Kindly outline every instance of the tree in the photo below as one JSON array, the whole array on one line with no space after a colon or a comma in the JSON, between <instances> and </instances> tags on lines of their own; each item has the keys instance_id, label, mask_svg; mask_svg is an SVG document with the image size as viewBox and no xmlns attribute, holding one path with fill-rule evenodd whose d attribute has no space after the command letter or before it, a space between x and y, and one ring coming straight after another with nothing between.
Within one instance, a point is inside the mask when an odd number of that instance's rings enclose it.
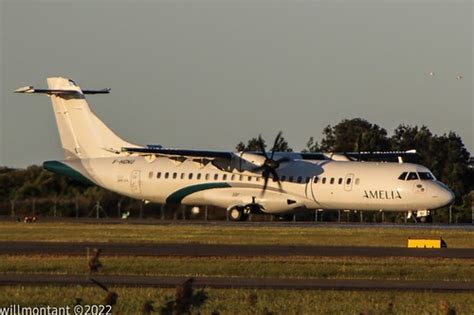
<instances>
[{"instance_id":1,"label":"tree","mask_svg":"<svg viewBox=\"0 0 474 315\"><path fill-rule=\"evenodd\" d=\"M345 119L333 127L329 124L323 131L324 138L321 141L320 149L328 152L373 151L385 151L390 149L390 142L387 136L386 130L361 118Z\"/></svg>"},{"instance_id":2,"label":"tree","mask_svg":"<svg viewBox=\"0 0 474 315\"><path fill-rule=\"evenodd\" d=\"M238 143L236 147L236 151L261 151L259 143L259 138L253 137L255 138L252 138L247 141L247 145L245 145L242 141ZM262 139L264 148L266 148L266 145L265 140Z\"/></svg>"},{"instance_id":3,"label":"tree","mask_svg":"<svg viewBox=\"0 0 474 315\"><path fill-rule=\"evenodd\" d=\"M304 152L320 152L321 150L319 143L316 141L315 141L313 136L311 136L306 144L306 147L301 151Z\"/></svg>"},{"instance_id":4,"label":"tree","mask_svg":"<svg viewBox=\"0 0 474 315\"><path fill-rule=\"evenodd\" d=\"M261 150L258 137L255 137L248 140L246 145L242 141L237 144L236 146L236 150L239 151L245 151L249 152L256 151L261 151ZM275 149L276 152L292 152L293 150L289 145L285 138L281 136L276 144ZM266 142L262 137L263 146L266 150L272 148L267 148L267 146ZM273 145L273 141L271 141L271 145Z\"/></svg>"}]
</instances>

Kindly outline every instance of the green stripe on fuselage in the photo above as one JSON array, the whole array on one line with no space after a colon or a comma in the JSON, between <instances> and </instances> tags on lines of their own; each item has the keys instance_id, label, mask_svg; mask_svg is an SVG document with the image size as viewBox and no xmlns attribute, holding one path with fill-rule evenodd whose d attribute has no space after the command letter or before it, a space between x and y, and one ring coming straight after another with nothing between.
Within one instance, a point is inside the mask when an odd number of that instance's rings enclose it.
<instances>
[{"instance_id":1,"label":"green stripe on fuselage","mask_svg":"<svg viewBox=\"0 0 474 315\"><path fill-rule=\"evenodd\" d=\"M57 174L64 175L75 180L86 184L95 185L95 183L93 182L88 178L83 175L78 171L67 165L59 161L47 161L43 163L43 168L49 171L53 172Z\"/></svg>"},{"instance_id":2,"label":"green stripe on fuselage","mask_svg":"<svg viewBox=\"0 0 474 315\"><path fill-rule=\"evenodd\" d=\"M166 199L166 203L171 204L180 204L185 197L194 193L205 190L212 189L223 188L227 188L231 187L231 185L227 183L204 183L206 184L201 184L189 186L178 190L167 197L169 198Z\"/></svg>"}]
</instances>

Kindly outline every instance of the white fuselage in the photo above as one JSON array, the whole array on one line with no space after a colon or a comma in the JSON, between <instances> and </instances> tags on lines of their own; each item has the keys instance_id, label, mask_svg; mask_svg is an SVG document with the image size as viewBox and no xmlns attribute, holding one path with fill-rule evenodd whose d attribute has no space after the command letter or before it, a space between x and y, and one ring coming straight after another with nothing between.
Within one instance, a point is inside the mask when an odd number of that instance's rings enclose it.
<instances>
[{"instance_id":1,"label":"white fuselage","mask_svg":"<svg viewBox=\"0 0 474 315\"><path fill-rule=\"evenodd\" d=\"M424 166L414 164L404 163L337 161L319 161L297 160L282 166L278 172L281 179L283 191L279 191L278 185L270 179L267 191L262 195L263 180L261 175L247 171L224 171L209 163L205 165L198 162L189 160L178 162L167 157L159 157L151 160L142 156L112 157L61 161L102 187L135 198L160 203L195 205L211 205L227 208L236 205L245 205L254 202L263 206L262 212L277 214L290 213L300 209L337 209L403 211L436 209L453 201L453 194L442 184L435 180L408 180L398 179L403 172L429 172Z\"/></svg>"}]
</instances>

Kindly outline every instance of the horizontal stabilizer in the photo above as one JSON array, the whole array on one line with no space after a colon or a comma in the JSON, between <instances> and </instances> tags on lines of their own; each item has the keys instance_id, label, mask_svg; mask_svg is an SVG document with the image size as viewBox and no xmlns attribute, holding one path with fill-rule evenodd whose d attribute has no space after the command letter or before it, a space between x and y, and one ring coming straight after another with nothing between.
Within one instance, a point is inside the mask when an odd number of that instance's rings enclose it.
<instances>
[{"instance_id":1,"label":"horizontal stabilizer","mask_svg":"<svg viewBox=\"0 0 474 315\"><path fill-rule=\"evenodd\" d=\"M110 88L103 89L97 90L93 90L61 89L36 89L32 86L27 86L18 89L13 92L18 93L35 93L39 94L58 95L63 95L86 94L109 94L110 92Z\"/></svg>"}]
</instances>

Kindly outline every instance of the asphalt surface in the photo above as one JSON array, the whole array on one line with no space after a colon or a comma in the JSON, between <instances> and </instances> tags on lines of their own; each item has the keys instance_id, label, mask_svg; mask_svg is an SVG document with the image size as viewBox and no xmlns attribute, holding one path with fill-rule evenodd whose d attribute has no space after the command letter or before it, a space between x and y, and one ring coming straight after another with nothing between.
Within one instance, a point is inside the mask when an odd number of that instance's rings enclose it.
<instances>
[{"instance_id":1,"label":"asphalt surface","mask_svg":"<svg viewBox=\"0 0 474 315\"><path fill-rule=\"evenodd\" d=\"M199 277L194 279L194 287L227 288L291 289L296 290L404 290L456 291L474 291L474 282L444 281L407 281L385 280L346 280L324 279L288 279L266 278L234 278L212 277ZM86 275L80 275L22 274L2 274L0 277L0 286L13 285L32 285L36 286L41 285L94 285ZM181 277L130 276L93 276L93 278L106 286L128 286L151 287L175 287L189 278Z\"/></svg>"},{"instance_id":2,"label":"asphalt surface","mask_svg":"<svg viewBox=\"0 0 474 315\"><path fill-rule=\"evenodd\" d=\"M106 256L191 256L198 257L217 256L221 257L228 256L241 256L245 257L260 256L302 256L325 257L411 257L434 258L451 258L474 259L474 249L466 248L419 249L396 247L365 247L311 246L271 245L241 245L183 244L129 243L104 243L82 242L36 242L11 241L7 242L0 242L0 255L86 255L88 249L98 248L102 250L101 255Z\"/></svg>"}]
</instances>

